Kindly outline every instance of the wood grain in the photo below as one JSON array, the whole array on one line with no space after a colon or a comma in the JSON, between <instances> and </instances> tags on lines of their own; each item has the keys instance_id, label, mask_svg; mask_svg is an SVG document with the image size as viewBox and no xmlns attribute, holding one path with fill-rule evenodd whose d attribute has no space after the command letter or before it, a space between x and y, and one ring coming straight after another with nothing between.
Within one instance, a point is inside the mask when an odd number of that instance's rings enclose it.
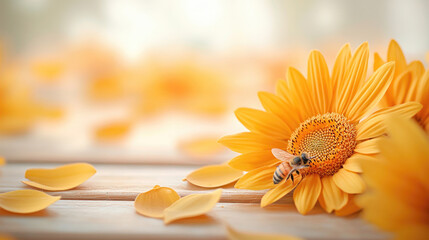
<instances>
[{"instance_id":1,"label":"wood grain","mask_svg":"<svg viewBox=\"0 0 429 240\"><path fill-rule=\"evenodd\" d=\"M225 239L225 233L224 224L226 223L241 231L249 231L253 232L287 234L302 237L308 239L385 239L387 236L379 232L355 216L344 218L340 218L322 212L321 208L316 208L308 216L303 216L296 212L292 205L276 205L263 209L256 204L220 203L206 216L181 220L166 226L161 220L148 218L140 215L135 212L132 201L96 201L62 200L57 202L46 210L27 216L11 214L0 210L0 232L7 233L21 239L169 239Z\"/></svg>"},{"instance_id":2,"label":"wood grain","mask_svg":"<svg viewBox=\"0 0 429 240\"><path fill-rule=\"evenodd\" d=\"M170 187L177 191L180 196L185 196L194 193L202 193L214 190L199 187L182 180L188 174L193 170L197 168L196 166L170 166L138 165L117 165L95 164L97 173L86 182L74 189L60 192L49 192L50 194L62 196L62 199L77 200L124 200L133 201L138 194L152 189L156 185ZM26 169L33 168L53 168L62 164L20 163L10 163L0 169L0 192L10 191L20 189L29 189L33 188L22 183ZM224 191L220 202L236 202L259 203L265 191L255 191L234 189L232 184L223 187ZM279 202L284 203L292 203L291 196L287 196Z\"/></svg>"}]
</instances>

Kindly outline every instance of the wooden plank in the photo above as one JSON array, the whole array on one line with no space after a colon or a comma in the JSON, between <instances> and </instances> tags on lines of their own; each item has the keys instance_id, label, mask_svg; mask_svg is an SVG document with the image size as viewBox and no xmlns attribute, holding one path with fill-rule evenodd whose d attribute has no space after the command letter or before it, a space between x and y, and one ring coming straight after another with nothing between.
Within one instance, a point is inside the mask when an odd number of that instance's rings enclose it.
<instances>
[{"instance_id":1,"label":"wooden plank","mask_svg":"<svg viewBox=\"0 0 429 240\"><path fill-rule=\"evenodd\" d=\"M94 201L62 200L57 202L44 211L27 216L18 215L0 211L0 232L7 233L22 239L170 239L225 239L224 223L227 223L238 230L245 231L286 234L302 237L308 239L384 239L388 236L379 232L355 216L344 218L336 217L322 212L320 208L313 210L310 215L303 216L296 212L292 205L276 205L263 209L256 204L219 203L209 214L203 217L184 219L166 226L161 220L148 218L140 215L135 212L132 201Z\"/></svg>"},{"instance_id":2,"label":"wooden plank","mask_svg":"<svg viewBox=\"0 0 429 240\"><path fill-rule=\"evenodd\" d=\"M59 151L54 149L50 151L44 151L40 152L36 151L5 151L0 148L1 156L6 158L11 163L29 163L33 162L46 163L63 163L82 162L112 164L138 164L161 165L191 165L200 166L210 164L215 164L224 162L234 157L234 153L227 151L221 154L203 157L196 157L187 155L178 151L170 152L161 150L157 151L130 151L127 149L103 147L101 148L94 148L78 151Z\"/></svg>"},{"instance_id":3,"label":"wooden plank","mask_svg":"<svg viewBox=\"0 0 429 240\"><path fill-rule=\"evenodd\" d=\"M53 195L61 195L62 199L97 200L125 200L132 201L139 193L147 191L151 189L156 185L164 186L172 188L177 191L179 195L184 196L194 193L201 193L213 190L195 186L187 182L182 180L189 173L198 167L192 166L165 166L143 165L117 165L95 164L97 171L95 175L86 182L74 189L60 192L49 192ZM26 177L24 177L26 169L33 168L52 168L60 164L20 163L10 163L0 168L0 192L5 192L20 189L29 189L32 188L20 182ZM236 202L259 203L265 191L255 191L234 189L233 184L223 187L224 191L220 202ZM281 203L292 202L290 195L281 200Z\"/></svg>"}]
</instances>

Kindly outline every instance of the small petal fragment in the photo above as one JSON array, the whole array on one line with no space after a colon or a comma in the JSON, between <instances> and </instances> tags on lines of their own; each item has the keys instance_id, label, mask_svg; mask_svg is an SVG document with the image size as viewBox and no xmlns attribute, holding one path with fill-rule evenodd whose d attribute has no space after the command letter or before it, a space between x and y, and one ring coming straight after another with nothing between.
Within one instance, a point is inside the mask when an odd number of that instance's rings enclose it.
<instances>
[{"instance_id":1,"label":"small petal fragment","mask_svg":"<svg viewBox=\"0 0 429 240\"><path fill-rule=\"evenodd\" d=\"M157 184L153 189L143 193L140 193L136 198L134 204L136 211L141 214L148 217L159 218L164 218L164 210L175 202L181 198L177 193L177 192L170 188L166 187L161 187Z\"/></svg>"},{"instance_id":2,"label":"small petal fragment","mask_svg":"<svg viewBox=\"0 0 429 240\"><path fill-rule=\"evenodd\" d=\"M302 240L302 238L294 237L295 236L279 235L268 234L254 233L249 233L241 232L237 231L229 226L227 226L228 238L230 240Z\"/></svg>"},{"instance_id":3,"label":"small petal fragment","mask_svg":"<svg viewBox=\"0 0 429 240\"><path fill-rule=\"evenodd\" d=\"M198 216L202 215L210 211L219 201L222 194L222 189L218 189L210 193L200 194L192 194L184 197L180 199L175 202L169 207L164 210L164 223L168 224L176 220L186 218Z\"/></svg>"},{"instance_id":4,"label":"small petal fragment","mask_svg":"<svg viewBox=\"0 0 429 240\"><path fill-rule=\"evenodd\" d=\"M304 215L313 209L322 190L322 186L320 178L318 174L312 174L314 175L305 176L302 181L295 190L293 196L296 208L300 213Z\"/></svg>"},{"instance_id":5,"label":"small petal fragment","mask_svg":"<svg viewBox=\"0 0 429 240\"><path fill-rule=\"evenodd\" d=\"M337 173L333 175L333 179L336 185L342 190L347 193L353 194L357 194L362 193L365 189L365 184L360 175L356 173L351 172L344 169L340 169Z\"/></svg>"},{"instance_id":6,"label":"small petal fragment","mask_svg":"<svg viewBox=\"0 0 429 240\"><path fill-rule=\"evenodd\" d=\"M194 171L189 174L186 178L187 181L197 186L210 188L223 186L236 181L243 175L243 171L239 170L233 168L228 165L224 164L225 165L215 165L205 166Z\"/></svg>"},{"instance_id":7,"label":"small petal fragment","mask_svg":"<svg viewBox=\"0 0 429 240\"><path fill-rule=\"evenodd\" d=\"M1 157L0 158L0 166L2 166L6 164L6 162L5 158Z\"/></svg>"},{"instance_id":8,"label":"small petal fragment","mask_svg":"<svg viewBox=\"0 0 429 240\"><path fill-rule=\"evenodd\" d=\"M42 210L46 208L50 205L57 201L62 197L58 196L51 196L43 192L35 190L25 189L27 190L18 190L4 193L0 194L0 207L10 212L17 213L26 214L36 212Z\"/></svg>"},{"instance_id":9,"label":"small petal fragment","mask_svg":"<svg viewBox=\"0 0 429 240\"><path fill-rule=\"evenodd\" d=\"M96 173L96 169L92 165L85 163L75 163L61 166L53 169L28 169L25 174L25 177L31 181L21 181L24 183L33 187L39 188L44 190L53 191L59 191L68 190L74 188L78 186L87 180Z\"/></svg>"}]
</instances>

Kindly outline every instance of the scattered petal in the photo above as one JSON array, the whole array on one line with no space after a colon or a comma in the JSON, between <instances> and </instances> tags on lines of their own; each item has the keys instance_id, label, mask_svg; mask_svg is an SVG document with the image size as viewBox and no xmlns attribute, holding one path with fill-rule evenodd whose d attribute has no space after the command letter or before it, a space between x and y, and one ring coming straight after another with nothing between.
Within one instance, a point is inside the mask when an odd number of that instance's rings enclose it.
<instances>
[{"instance_id":1,"label":"scattered petal","mask_svg":"<svg viewBox=\"0 0 429 240\"><path fill-rule=\"evenodd\" d=\"M222 165L215 165L205 166L194 171L189 174L186 178L187 181L197 186L210 188L223 186L236 181L243 175L243 171L235 169L226 164Z\"/></svg>"},{"instance_id":2,"label":"scattered petal","mask_svg":"<svg viewBox=\"0 0 429 240\"><path fill-rule=\"evenodd\" d=\"M136 198L134 204L135 208L138 213L148 217L159 218L164 218L164 210L175 202L181 198L177 193L177 192L170 188L166 187L161 187L157 184L154 188L146 192L139 194Z\"/></svg>"},{"instance_id":3,"label":"scattered petal","mask_svg":"<svg viewBox=\"0 0 429 240\"><path fill-rule=\"evenodd\" d=\"M6 164L6 162L5 158L1 157L0 158L0 166L2 166Z\"/></svg>"},{"instance_id":4,"label":"scattered petal","mask_svg":"<svg viewBox=\"0 0 429 240\"><path fill-rule=\"evenodd\" d=\"M279 235L269 234L253 233L239 232L229 226L227 226L228 239L231 240L302 240L302 238L294 237L295 236Z\"/></svg>"},{"instance_id":5,"label":"scattered petal","mask_svg":"<svg viewBox=\"0 0 429 240\"><path fill-rule=\"evenodd\" d=\"M51 196L43 192L35 190L25 189L27 190L19 190L3 193L0 194L0 207L10 212L17 213L26 214L36 212L42 210L46 208L50 205L57 201L62 197L58 196Z\"/></svg>"},{"instance_id":6,"label":"scattered petal","mask_svg":"<svg viewBox=\"0 0 429 240\"><path fill-rule=\"evenodd\" d=\"M222 194L222 189L218 189L212 192L203 194L192 194L184 197L180 199L175 202L170 206L164 210L164 221L166 225L176 220L186 218L198 216L202 215L210 211L219 201Z\"/></svg>"},{"instance_id":7,"label":"scattered petal","mask_svg":"<svg viewBox=\"0 0 429 240\"><path fill-rule=\"evenodd\" d=\"M59 191L68 190L74 188L78 186L87 180L96 173L96 169L92 165L85 163L76 163L74 164L70 164L51 169L28 169L25 174L25 177L31 181L21 181L24 183L33 187L39 188L44 190L53 191Z\"/></svg>"}]
</instances>

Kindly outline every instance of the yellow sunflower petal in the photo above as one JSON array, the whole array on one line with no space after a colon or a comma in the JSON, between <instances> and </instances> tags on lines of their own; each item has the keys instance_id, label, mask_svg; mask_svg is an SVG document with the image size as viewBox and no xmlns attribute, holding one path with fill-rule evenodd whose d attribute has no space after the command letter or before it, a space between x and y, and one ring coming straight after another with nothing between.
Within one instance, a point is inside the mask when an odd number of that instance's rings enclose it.
<instances>
[{"instance_id":1,"label":"yellow sunflower petal","mask_svg":"<svg viewBox=\"0 0 429 240\"><path fill-rule=\"evenodd\" d=\"M295 113L294 108L287 103L281 98L273 94L265 92L259 92L258 95L261 103L265 110L276 115L288 125L290 129L295 129L300 124L300 120L299 119Z\"/></svg>"},{"instance_id":2,"label":"yellow sunflower petal","mask_svg":"<svg viewBox=\"0 0 429 240\"><path fill-rule=\"evenodd\" d=\"M290 66L287 71L287 79L290 86L290 90L288 93L290 98L293 99L293 103L300 107L296 113L300 118L303 121L310 117L315 115L317 113L312 98L313 96L310 94L308 94L311 90L307 81L301 73L296 69Z\"/></svg>"},{"instance_id":3,"label":"yellow sunflower petal","mask_svg":"<svg viewBox=\"0 0 429 240\"><path fill-rule=\"evenodd\" d=\"M314 174L303 177L304 178L294 191L293 196L294 201L297 209L303 215L307 213L312 210L316 203L322 190L322 186L320 178L318 174Z\"/></svg>"},{"instance_id":4,"label":"yellow sunflower petal","mask_svg":"<svg viewBox=\"0 0 429 240\"><path fill-rule=\"evenodd\" d=\"M394 79L396 80L392 83L394 98L394 104L398 104L401 103L406 102L406 98L408 94L411 89L411 85L416 82L413 80L412 73L409 71L403 71L399 76Z\"/></svg>"},{"instance_id":5,"label":"yellow sunflower petal","mask_svg":"<svg viewBox=\"0 0 429 240\"><path fill-rule=\"evenodd\" d=\"M243 171L235 169L228 165L224 164L222 165L215 165L205 166L198 169L190 173L186 178L187 181L195 185L208 188L219 187L236 181L243 175Z\"/></svg>"},{"instance_id":6,"label":"yellow sunflower petal","mask_svg":"<svg viewBox=\"0 0 429 240\"><path fill-rule=\"evenodd\" d=\"M332 74L333 88L336 91L334 95L333 93L332 100L333 104L334 103L336 102L336 98L341 95L340 90L344 89L344 85L347 81L344 81L347 69L347 67L352 56L351 55L351 51L350 46L349 44L345 44L341 49L336 58L334 65ZM336 111L336 105L334 105L333 107L332 105L334 111Z\"/></svg>"},{"instance_id":7,"label":"yellow sunflower petal","mask_svg":"<svg viewBox=\"0 0 429 240\"><path fill-rule=\"evenodd\" d=\"M356 204L354 199L355 195L349 194L348 197L348 201L346 205L342 208L338 210L335 211L335 215L340 216L347 216L357 212L363 209Z\"/></svg>"},{"instance_id":8,"label":"yellow sunflower petal","mask_svg":"<svg viewBox=\"0 0 429 240\"><path fill-rule=\"evenodd\" d=\"M396 64L396 72L400 73L404 71L406 67L406 62L405 57L399 45L396 41L392 39L389 44L387 57L387 61L394 61Z\"/></svg>"},{"instance_id":9,"label":"yellow sunflower petal","mask_svg":"<svg viewBox=\"0 0 429 240\"><path fill-rule=\"evenodd\" d=\"M344 169L340 169L337 173L333 175L333 180L338 187L343 191L350 194L355 194L362 193L365 189L365 184L360 175L356 173L348 171L349 170Z\"/></svg>"},{"instance_id":10,"label":"yellow sunflower petal","mask_svg":"<svg viewBox=\"0 0 429 240\"><path fill-rule=\"evenodd\" d=\"M31 181L21 181L24 183L31 186L45 190L52 191L61 191L70 189L74 188L78 186L87 180L96 173L95 169L92 165L85 163L75 163L61 166L53 169L28 169L25 174L25 177Z\"/></svg>"},{"instance_id":11,"label":"yellow sunflower petal","mask_svg":"<svg viewBox=\"0 0 429 240\"><path fill-rule=\"evenodd\" d=\"M177 192L170 188L166 187L161 187L157 184L154 188L146 192L140 194L135 198L134 205L135 209L138 213L148 217L159 218L164 218L164 210L175 202L181 198L177 193Z\"/></svg>"},{"instance_id":12,"label":"yellow sunflower petal","mask_svg":"<svg viewBox=\"0 0 429 240\"><path fill-rule=\"evenodd\" d=\"M0 166L7 164L6 163L6 162L5 158L1 157L0 158Z\"/></svg>"},{"instance_id":13,"label":"yellow sunflower petal","mask_svg":"<svg viewBox=\"0 0 429 240\"><path fill-rule=\"evenodd\" d=\"M42 210L46 208L61 198L60 196L51 196L43 192L35 190L31 190L27 189L28 190L19 190L3 193L0 194L0 207L10 212L17 213L26 214L36 212Z\"/></svg>"},{"instance_id":14,"label":"yellow sunflower petal","mask_svg":"<svg viewBox=\"0 0 429 240\"><path fill-rule=\"evenodd\" d=\"M295 237L291 236L281 235L268 234L254 233L242 232L235 230L229 226L227 226L228 239L231 240L301 240L302 238Z\"/></svg>"},{"instance_id":15,"label":"yellow sunflower petal","mask_svg":"<svg viewBox=\"0 0 429 240\"><path fill-rule=\"evenodd\" d=\"M265 166L260 168L250 171L240 178L236 184L235 183L235 188L242 189L257 190L261 190L268 189L276 187L275 186L273 182L273 176L277 166Z\"/></svg>"},{"instance_id":16,"label":"yellow sunflower petal","mask_svg":"<svg viewBox=\"0 0 429 240\"><path fill-rule=\"evenodd\" d=\"M380 56L378 53L375 53L374 56L374 63L373 67L374 71L378 69L380 67L386 63Z\"/></svg>"},{"instance_id":17,"label":"yellow sunflower petal","mask_svg":"<svg viewBox=\"0 0 429 240\"><path fill-rule=\"evenodd\" d=\"M323 198L324 205L327 207L324 209L328 211L326 212L331 212L332 210L336 210L340 209L345 206L348 200L348 194L344 192L335 184L332 176L328 176L321 178L322 184L322 189L321 196L319 197Z\"/></svg>"},{"instance_id":18,"label":"yellow sunflower petal","mask_svg":"<svg viewBox=\"0 0 429 240\"><path fill-rule=\"evenodd\" d=\"M346 81L339 90L340 95L336 102L336 108L338 113L345 114L348 106L349 106L352 99L356 94L359 88L366 77L369 54L369 50L367 41L359 46L352 58L347 68L347 72L345 76Z\"/></svg>"},{"instance_id":19,"label":"yellow sunflower petal","mask_svg":"<svg viewBox=\"0 0 429 240\"><path fill-rule=\"evenodd\" d=\"M378 143L380 140L380 136L379 138L369 139L371 140L366 140L362 142L357 144L355 149L354 150L355 152L363 154L375 154L379 153Z\"/></svg>"},{"instance_id":20,"label":"yellow sunflower petal","mask_svg":"<svg viewBox=\"0 0 429 240\"><path fill-rule=\"evenodd\" d=\"M286 141L281 141L264 135L251 132L245 132L226 136L217 141L227 147L233 151L240 153L245 153L258 151L263 150L270 150L273 148L283 148L288 145Z\"/></svg>"},{"instance_id":21,"label":"yellow sunflower petal","mask_svg":"<svg viewBox=\"0 0 429 240\"><path fill-rule=\"evenodd\" d=\"M264 207L269 205L277 201L290 192L298 185L301 180L302 176L300 175L295 175L293 183L291 179L287 179L289 180L287 182L285 179L281 182L274 188L269 191L265 194L264 195L261 200L261 207Z\"/></svg>"},{"instance_id":22,"label":"yellow sunflower petal","mask_svg":"<svg viewBox=\"0 0 429 240\"><path fill-rule=\"evenodd\" d=\"M249 171L265 166L270 165L274 165L275 163L279 163L280 165L280 161L275 158L272 153L271 150L266 150L262 151L259 151L255 152L245 153L234 158L229 161L228 164L232 167L236 169L239 169L243 171Z\"/></svg>"},{"instance_id":23,"label":"yellow sunflower petal","mask_svg":"<svg viewBox=\"0 0 429 240\"><path fill-rule=\"evenodd\" d=\"M356 153L346 160L345 164L343 164L343 168L345 169L353 172L360 173L362 172L361 163L362 161L369 160L374 160L375 158L367 155Z\"/></svg>"},{"instance_id":24,"label":"yellow sunflower petal","mask_svg":"<svg viewBox=\"0 0 429 240\"><path fill-rule=\"evenodd\" d=\"M271 113L249 108L240 108L235 111L236 118L249 130L253 132L262 134L273 137L277 139L287 139L291 135L292 131L287 124L283 122L280 118L275 115Z\"/></svg>"},{"instance_id":25,"label":"yellow sunflower petal","mask_svg":"<svg viewBox=\"0 0 429 240\"><path fill-rule=\"evenodd\" d=\"M308 75L307 73L309 83L312 88L312 92L314 97L315 102L313 103L317 108L318 112L327 112L330 107L330 100L332 93L332 84L331 80L329 76L329 71L325 60L322 54L318 51L314 50L310 54L308 62Z\"/></svg>"},{"instance_id":26,"label":"yellow sunflower petal","mask_svg":"<svg viewBox=\"0 0 429 240\"><path fill-rule=\"evenodd\" d=\"M170 206L164 210L164 222L167 224L180 219L198 216L202 215L210 211L219 201L222 194L222 189L218 189L212 192L203 194L192 194L184 197L180 199L175 202Z\"/></svg>"},{"instance_id":27,"label":"yellow sunflower petal","mask_svg":"<svg viewBox=\"0 0 429 240\"><path fill-rule=\"evenodd\" d=\"M379 110L361 122L356 126L357 130L357 135L356 140L362 140L381 136L381 135L385 134L385 126L384 121L388 115L393 113L400 116L404 118L411 118L422 109L422 104L415 102L408 102L402 104L391 107L387 107Z\"/></svg>"},{"instance_id":28,"label":"yellow sunflower petal","mask_svg":"<svg viewBox=\"0 0 429 240\"><path fill-rule=\"evenodd\" d=\"M391 62L384 65L377 70L357 93L353 98L346 113L349 118L353 123L358 121L378 104L384 95L390 84L393 78L394 69L395 65Z\"/></svg>"}]
</instances>

